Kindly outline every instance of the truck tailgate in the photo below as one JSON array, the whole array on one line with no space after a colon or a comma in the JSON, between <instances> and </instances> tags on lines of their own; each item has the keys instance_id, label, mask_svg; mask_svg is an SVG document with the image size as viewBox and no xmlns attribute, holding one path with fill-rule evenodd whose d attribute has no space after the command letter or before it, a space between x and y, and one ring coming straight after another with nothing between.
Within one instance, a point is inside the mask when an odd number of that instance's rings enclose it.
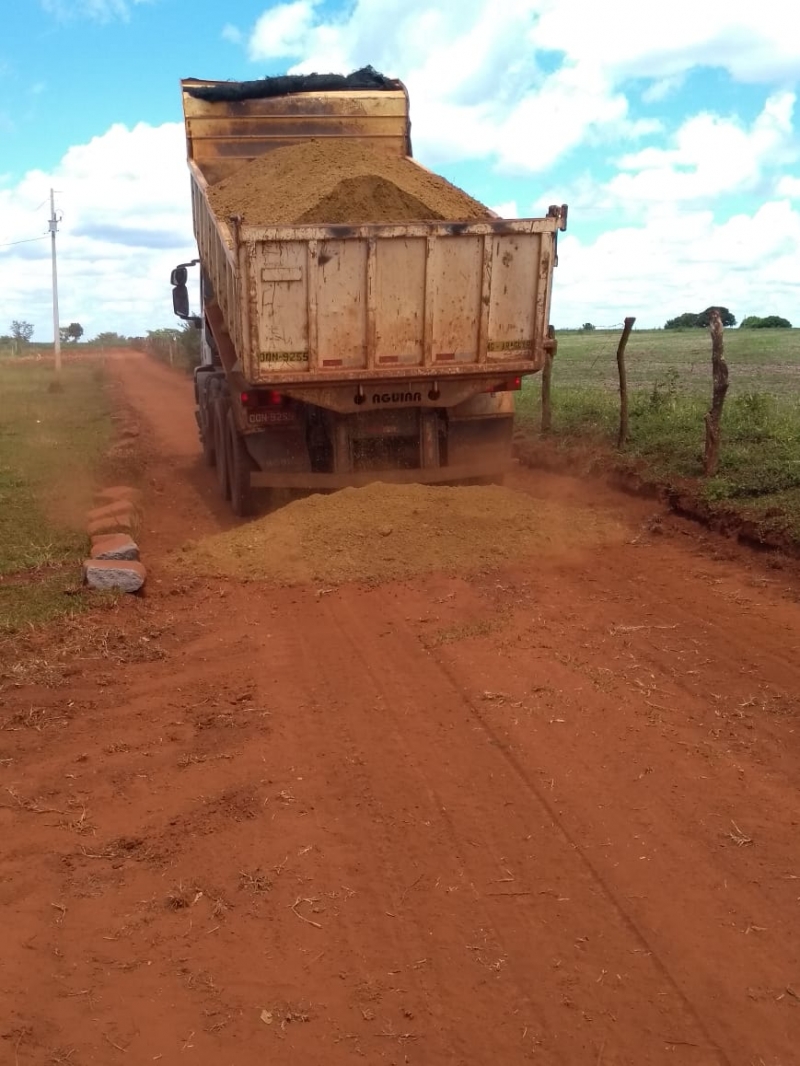
<instances>
[{"instance_id":1,"label":"truck tailgate","mask_svg":"<svg viewBox=\"0 0 800 1066\"><path fill-rule=\"evenodd\" d=\"M207 199L205 177L191 160L195 229L200 253L229 331L244 377L250 382L268 384L390 378L441 377L455 374L530 373L544 366L557 232L566 226L566 209L551 208L547 218L469 222L423 222L353 226L344 225L242 226L215 217Z\"/></svg>"}]
</instances>

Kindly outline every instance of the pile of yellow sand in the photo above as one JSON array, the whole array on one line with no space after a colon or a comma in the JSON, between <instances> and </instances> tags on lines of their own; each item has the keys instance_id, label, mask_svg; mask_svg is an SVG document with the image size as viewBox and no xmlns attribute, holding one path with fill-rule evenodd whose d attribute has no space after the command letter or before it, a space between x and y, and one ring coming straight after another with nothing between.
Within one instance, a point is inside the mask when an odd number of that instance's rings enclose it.
<instances>
[{"instance_id":1,"label":"pile of yellow sand","mask_svg":"<svg viewBox=\"0 0 800 1066\"><path fill-rule=\"evenodd\" d=\"M432 572L464 574L490 570L512 560L539 554L551 554L604 540L612 531L610 524L592 512L571 506L566 509L502 487L434 487L418 485L399 486L377 483L364 488L343 490L334 494L309 496L235 529L186 545L179 557L179 563L205 575L265 579L282 584L317 583L335 585L350 582L377 583L390 580L401 580Z\"/></svg>"}]
</instances>

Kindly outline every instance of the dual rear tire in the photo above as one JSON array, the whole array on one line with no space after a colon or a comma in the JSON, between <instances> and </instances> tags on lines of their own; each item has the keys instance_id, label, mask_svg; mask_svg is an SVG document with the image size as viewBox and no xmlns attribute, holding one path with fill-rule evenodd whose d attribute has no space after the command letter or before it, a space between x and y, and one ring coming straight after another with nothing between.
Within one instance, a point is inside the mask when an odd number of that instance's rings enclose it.
<instances>
[{"instance_id":1,"label":"dual rear tire","mask_svg":"<svg viewBox=\"0 0 800 1066\"><path fill-rule=\"evenodd\" d=\"M207 419L209 435L213 443L218 490L223 499L229 501L234 514L240 517L248 517L254 513L254 495L250 483L250 474L254 467L244 441L238 430L228 394L223 388L209 398Z\"/></svg>"}]
</instances>

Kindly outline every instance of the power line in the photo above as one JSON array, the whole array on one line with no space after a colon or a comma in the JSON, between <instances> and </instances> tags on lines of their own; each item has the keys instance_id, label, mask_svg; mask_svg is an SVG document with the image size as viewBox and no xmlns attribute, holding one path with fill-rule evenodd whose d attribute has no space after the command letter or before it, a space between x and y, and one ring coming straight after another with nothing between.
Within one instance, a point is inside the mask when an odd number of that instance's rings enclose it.
<instances>
[{"instance_id":1,"label":"power line","mask_svg":"<svg viewBox=\"0 0 800 1066\"><path fill-rule=\"evenodd\" d=\"M46 239L49 235L49 233L36 237L22 240L0 244L0 248L10 247L26 243L29 243L44 239Z\"/></svg>"}]
</instances>

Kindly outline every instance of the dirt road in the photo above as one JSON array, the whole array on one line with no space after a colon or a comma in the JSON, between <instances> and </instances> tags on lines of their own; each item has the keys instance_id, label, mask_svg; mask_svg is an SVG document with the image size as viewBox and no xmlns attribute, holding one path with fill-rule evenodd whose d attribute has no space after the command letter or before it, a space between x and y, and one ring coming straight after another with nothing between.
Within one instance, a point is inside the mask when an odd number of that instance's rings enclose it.
<instances>
[{"instance_id":1,"label":"dirt road","mask_svg":"<svg viewBox=\"0 0 800 1066\"><path fill-rule=\"evenodd\" d=\"M570 508L587 504L613 513L631 532L619 546L544 562L532 560L471 581L441 577L375 588L281 590L198 578L178 584L160 560L183 539L230 525L199 458L187 382L143 359L120 364L115 370L151 444L144 544L153 578L146 601L131 601L66 635L68 655L42 648L40 666L5 689L0 717L0 900L5 918L0 976L0 1062L24 1066L179 1063L213 1066L392 1064L784 1066L800 1063L800 586L791 570L744 553L671 518L652 522L655 506L561 479L519 473L515 487Z\"/></svg>"}]
</instances>

